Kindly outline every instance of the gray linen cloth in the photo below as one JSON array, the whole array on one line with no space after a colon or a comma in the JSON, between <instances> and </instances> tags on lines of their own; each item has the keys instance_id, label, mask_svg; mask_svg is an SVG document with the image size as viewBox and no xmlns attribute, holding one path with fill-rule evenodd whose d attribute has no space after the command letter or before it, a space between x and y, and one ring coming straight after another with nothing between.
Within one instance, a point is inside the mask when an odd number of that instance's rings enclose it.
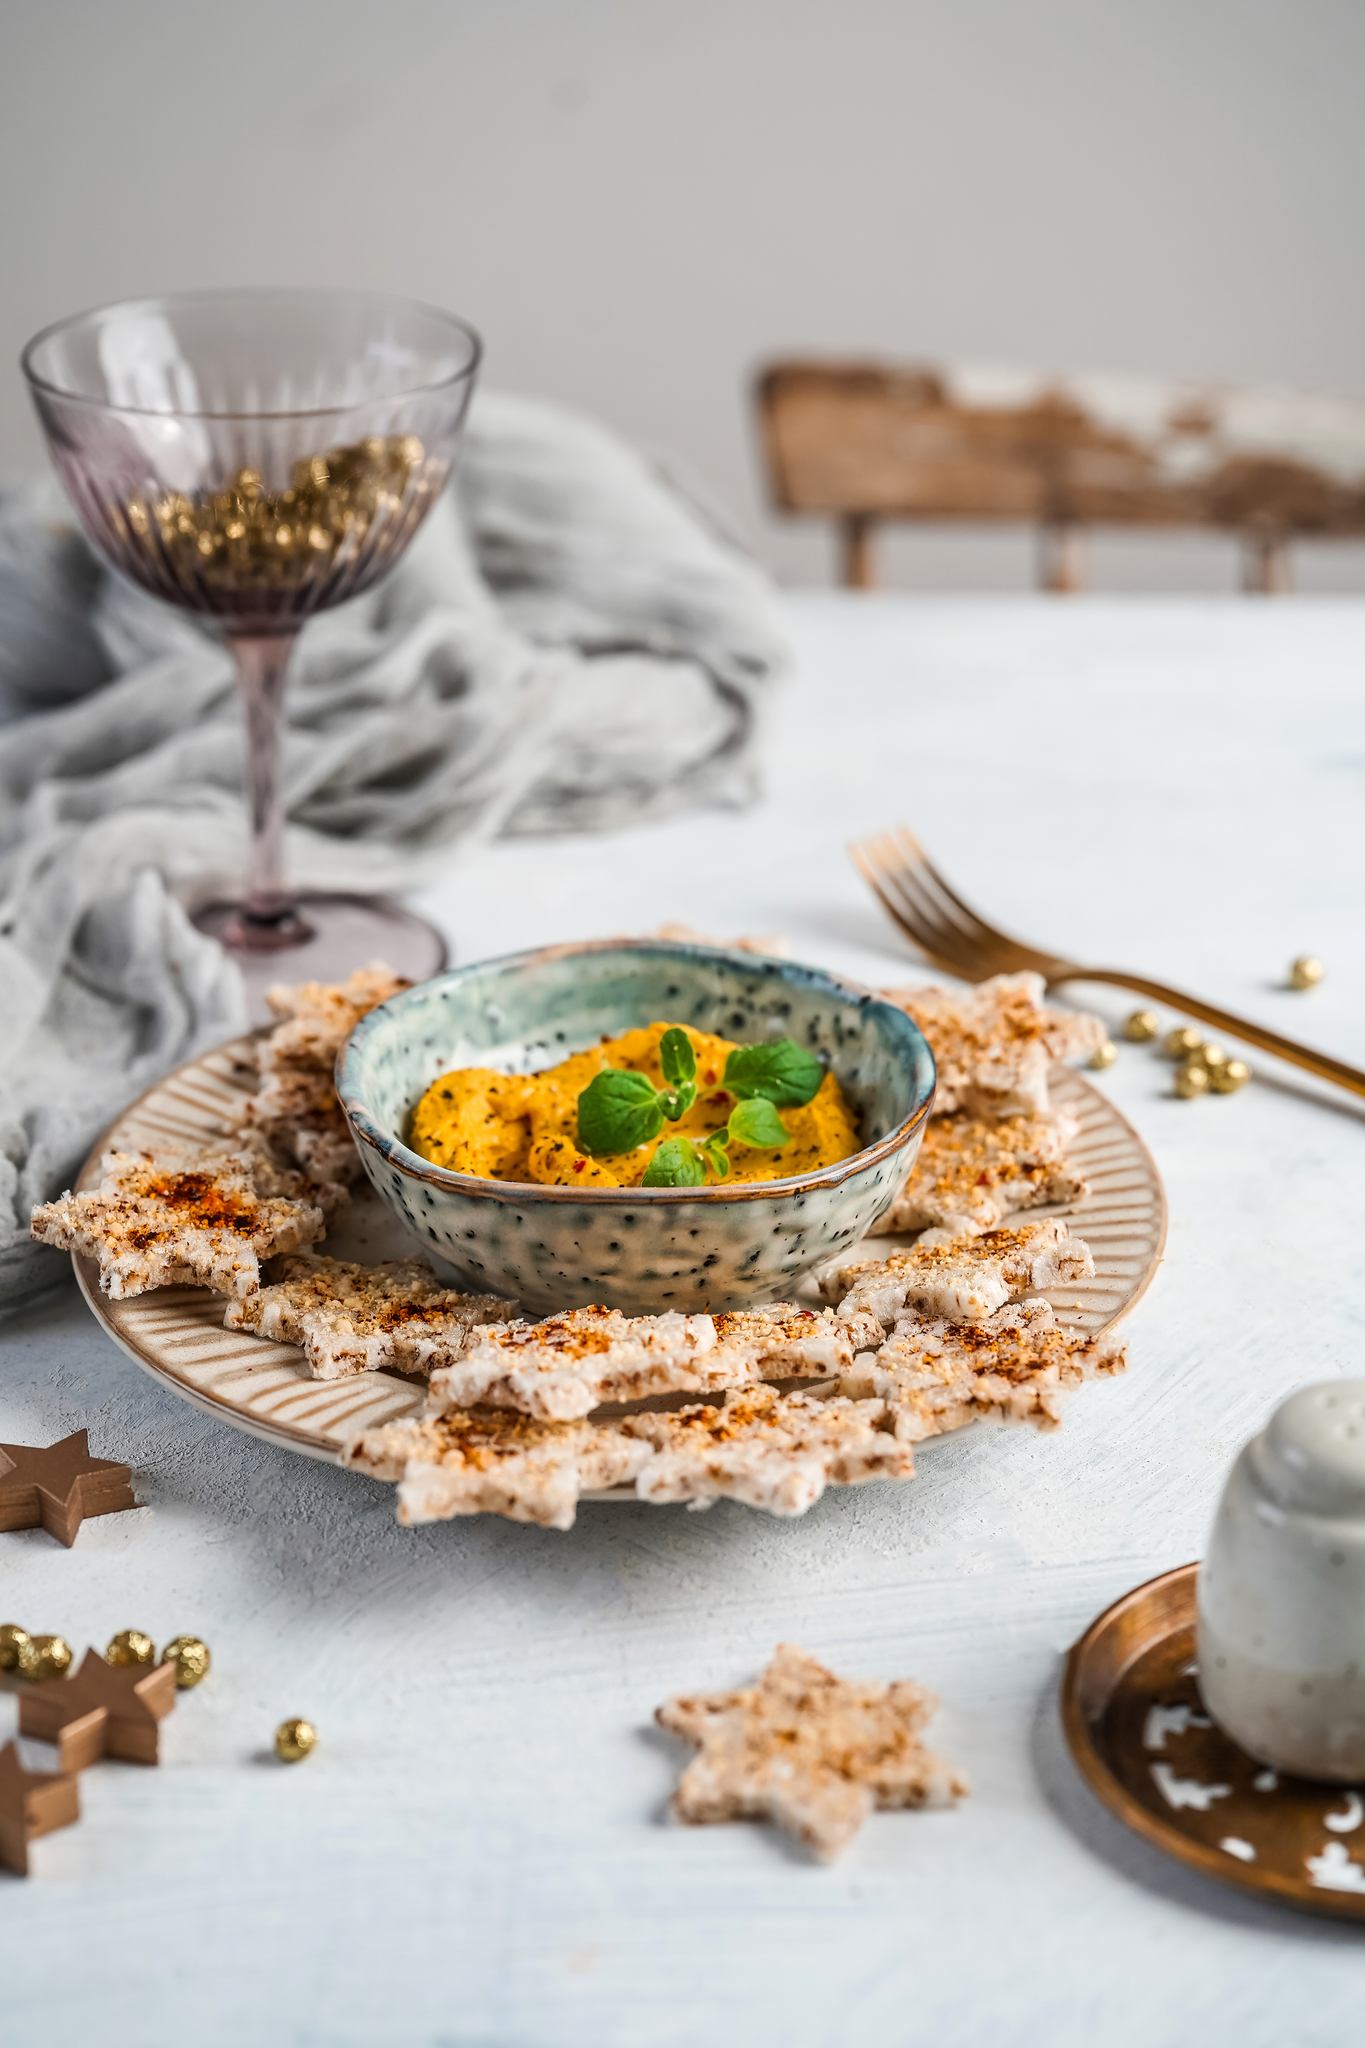
<instances>
[{"instance_id":1,"label":"gray linen cloth","mask_svg":"<svg viewBox=\"0 0 1365 2048\"><path fill-rule=\"evenodd\" d=\"M285 752L290 872L299 884L374 892L412 885L451 842L498 833L549 833L614 826L691 807L744 805L755 793L755 739L769 686L785 661L767 580L692 493L593 422L540 402L483 394L474 405L456 479L393 574L373 591L309 623L290 674ZM57 1278L54 1255L27 1240L30 1206L64 1189L102 1125L165 1070L241 1028L245 1006L236 965L189 924L185 908L232 890L244 862L243 738L229 657L206 628L101 569L54 484L44 482L0 498L0 1284L0 1306Z\"/></svg>"}]
</instances>

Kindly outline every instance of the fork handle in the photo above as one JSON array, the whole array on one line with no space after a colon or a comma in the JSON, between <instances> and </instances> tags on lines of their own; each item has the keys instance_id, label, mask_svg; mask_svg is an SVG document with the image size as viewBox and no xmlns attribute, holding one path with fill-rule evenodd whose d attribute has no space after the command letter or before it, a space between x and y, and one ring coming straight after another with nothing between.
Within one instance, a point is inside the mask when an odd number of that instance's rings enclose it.
<instances>
[{"instance_id":1,"label":"fork handle","mask_svg":"<svg viewBox=\"0 0 1365 2048\"><path fill-rule=\"evenodd\" d=\"M1172 988L1120 971L1066 966L1064 971L1048 975L1048 987L1072 981L1107 983L1138 993L1181 1013L1211 1024L1226 1035L1240 1039L1360 1095L1365 1096L1365 1072Z\"/></svg>"}]
</instances>

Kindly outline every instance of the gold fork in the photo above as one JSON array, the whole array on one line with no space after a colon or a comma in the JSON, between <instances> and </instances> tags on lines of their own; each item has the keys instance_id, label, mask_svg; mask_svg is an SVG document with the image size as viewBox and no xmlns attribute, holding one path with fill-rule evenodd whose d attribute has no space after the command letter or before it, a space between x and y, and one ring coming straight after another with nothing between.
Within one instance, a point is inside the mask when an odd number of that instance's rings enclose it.
<instances>
[{"instance_id":1,"label":"gold fork","mask_svg":"<svg viewBox=\"0 0 1365 2048\"><path fill-rule=\"evenodd\" d=\"M997 974L1031 971L1041 974L1049 987L1076 980L1113 984L1133 991L1308 1070L1355 1093L1365 1096L1365 1072L1165 985L1125 971L1081 965L1028 946L993 927L963 901L934 866L913 833L903 827L850 847L852 860L891 917L928 961L964 981L979 982Z\"/></svg>"}]
</instances>

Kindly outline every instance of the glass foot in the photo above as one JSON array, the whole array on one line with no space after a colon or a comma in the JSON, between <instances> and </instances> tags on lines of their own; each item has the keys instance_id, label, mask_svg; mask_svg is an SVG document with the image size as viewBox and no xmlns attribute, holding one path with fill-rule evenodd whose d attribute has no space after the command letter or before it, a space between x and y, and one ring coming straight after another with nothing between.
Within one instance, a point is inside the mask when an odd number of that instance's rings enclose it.
<instances>
[{"instance_id":1,"label":"glass foot","mask_svg":"<svg viewBox=\"0 0 1365 2048\"><path fill-rule=\"evenodd\" d=\"M273 984L306 981L341 982L357 969L378 961L412 981L426 980L449 964L446 940L434 926L386 899L346 895L308 895L299 896L289 917L267 926L251 923L237 904L211 903L192 917L197 928L222 942L238 962L246 984L250 1024L272 1021L264 993Z\"/></svg>"}]
</instances>

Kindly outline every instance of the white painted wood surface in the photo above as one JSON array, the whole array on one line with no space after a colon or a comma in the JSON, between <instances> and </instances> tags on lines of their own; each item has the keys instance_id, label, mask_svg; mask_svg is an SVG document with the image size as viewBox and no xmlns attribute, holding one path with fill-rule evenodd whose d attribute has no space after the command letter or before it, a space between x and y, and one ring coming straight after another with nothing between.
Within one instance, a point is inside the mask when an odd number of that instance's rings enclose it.
<instances>
[{"instance_id":1,"label":"white painted wood surface","mask_svg":"<svg viewBox=\"0 0 1365 2048\"><path fill-rule=\"evenodd\" d=\"M1054 1709L1061 1654L1096 1611L1138 1580L1199 1555L1225 1466L1284 1391L1365 1364L1360 1287L1365 1115L1310 1083L1276 1076L1231 1098L1178 1103L1152 1050L1128 1046L1102 1081L1154 1148L1173 1206L1166 1268L1133 1319L1130 1375L1078 1398L1060 1435L976 1432L924 1452L915 1486L830 1493L803 1521L782 1525L741 1509L586 1508L569 1536L483 1520L407 1532L392 1523L389 1490L239 1436L175 1401L118 1354L71 1293L0 1332L0 1438L43 1441L88 1422L95 1450L132 1461L144 1510L87 1525L69 1554L38 1532L0 1537L0 1617L101 1645L119 1627L204 1634L216 1666L165 1727L160 1770L106 1764L82 1778L83 1823L36 1844L28 1883L0 1877L0 2001L7 2037L133 2043L168 2028L204 2048L239 2042L549 2048L570 2044L1019 2044L1338 2044L1358 2033L1359 1934L1248 1902L1170 1866L1097 1808L1069 1764ZM875 980L909 979L905 955L842 855L847 837L907 818L965 892L1028 935L1152 970L1365 1063L1365 606L1326 603L961 601L800 596L788 606L800 672L772 706L770 798L760 811L569 842L501 844L463 859L426 896L463 957L683 919L717 934L785 929L797 955ZM953 1814L875 1816L839 1865L821 1870L766 1828L676 1829L662 1819L681 1753L650 1728L653 1706L676 1689L741 1683L786 1638L850 1674L918 1676L942 1694L936 1741L972 1775L975 1797ZM274 1724L294 1712L317 1721L319 1751L292 1771L265 1760ZM1275 987L1292 955L1324 957L1329 978L1308 997ZM12 1730L14 1699L0 1692L0 1741Z\"/></svg>"}]
</instances>

